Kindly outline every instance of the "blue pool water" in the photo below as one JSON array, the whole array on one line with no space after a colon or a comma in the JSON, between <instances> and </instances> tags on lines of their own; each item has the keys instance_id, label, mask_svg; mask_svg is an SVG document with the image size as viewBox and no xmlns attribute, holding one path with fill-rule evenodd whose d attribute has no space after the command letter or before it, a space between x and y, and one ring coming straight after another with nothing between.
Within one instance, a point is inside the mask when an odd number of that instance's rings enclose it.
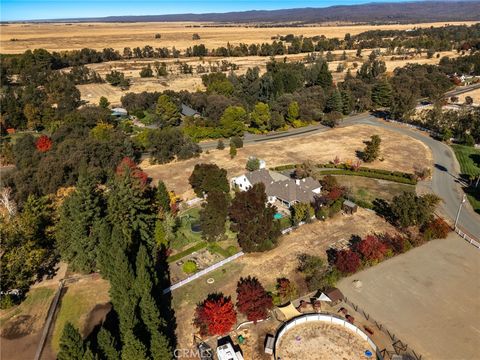
<instances>
[{"instance_id":1,"label":"blue pool water","mask_svg":"<svg viewBox=\"0 0 480 360\"><path fill-rule=\"evenodd\" d=\"M278 220L282 218L284 216L280 213L276 213L275 215L274 213L274 218Z\"/></svg>"}]
</instances>

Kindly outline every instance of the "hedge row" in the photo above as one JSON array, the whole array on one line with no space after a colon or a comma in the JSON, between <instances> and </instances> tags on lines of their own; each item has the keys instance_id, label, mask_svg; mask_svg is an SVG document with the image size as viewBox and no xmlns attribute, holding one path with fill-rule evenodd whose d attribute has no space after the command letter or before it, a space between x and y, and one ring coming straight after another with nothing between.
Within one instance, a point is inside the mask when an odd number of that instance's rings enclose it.
<instances>
[{"instance_id":1,"label":"hedge row","mask_svg":"<svg viewBox=\"0 0 480 360\"><path fill-rule=\"evenodd\" d=\"M167 262L169 263L174 262L194 252L202 249L208 246L208 242L201 242L183 251L176 254L172 255L167 258Z\"/></svg>"},{"instance_id":2,"label":"hedge row","mask_svg":"<svg viewBox=\"0 0 480 360\"><path fill-rule=\"evenodd\" d=\"M357 171L349 170L335 169L330 170L326 170L321 172L322 175L348 175L379 179L406 184L412 185L416 185L417 181L414 179L379 173L373 172Z\"/></svg>"}]
</instances>

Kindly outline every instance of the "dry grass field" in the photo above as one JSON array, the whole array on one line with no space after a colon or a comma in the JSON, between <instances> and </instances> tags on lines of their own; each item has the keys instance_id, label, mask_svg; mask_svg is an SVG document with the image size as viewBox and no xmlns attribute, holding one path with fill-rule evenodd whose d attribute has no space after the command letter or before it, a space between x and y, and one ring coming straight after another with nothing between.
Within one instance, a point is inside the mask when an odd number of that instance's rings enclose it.
<instances>
[{"instance_id":1,"label":"dry grass field","mask_svg":"<svg viewBox=\"0 0 480 360\"><path fill-rule=\"evenodd\" d=\"M380 135L382 142L381 156L384 160L378 160L367 165L376 168L413 172L413 166L424 167L432 165L432 157L429 149L422 143L410 137L382 129L366 125L356 125L343 128L337 128L324 132L298 138L284 139L271 142L248 145L238 151L237 156L232 160L229 155L228 149L222 150L210 150L209 153L204 152L197 158L160 165L150 165L148 160L144 160L140 165L148 175L154 179L154 184L159 179L164 180L167 186L185 199L194 197L188 179L196 163L214 163L227 170L229 178L242 174L245 170L245 165L249 156L256 156L266 161L268 167L294 163L300 163L308 160L319 163L331 161L337 156L343 161L356 160L356 151L365 148L364 141L374 134ZM412 163L412 154L416 155L416 161Z\"/></svg>"},{"instance_id":2,"label":"dry grass field","mask_svg":"<svg viewBox=\"0 0 480 360\"><path fill-rule=\"evenodd\" d=\"M459 98L459 103L463 103L465 102L465 98L468 96L472 97L474 104L479 105L480 105L480 89L476 89L462 94L458 96Z\"/></svg>"},{"instance_id":3,"label":"dry grass field","mask_svg":"<svg viewBox=\"0 0 480 360\"><path fill-rule=\"evenodd\" d=\"M375 25L334 25L330 26L322 25L305 27L287 28L276 27L268 28L259 28L243 26L221 27L214 27L210 24L180 22L162 23L80 23L8 24L2 25L0 35L0 45L1 53L20 53L28 49L43 48L52 51L57 51L90 48L98 49L111 48L121 50L125 47L133 47L149 45L156 47L175 47L179 49L184 49L197 43L203 43L208 47L214 47L225 46L228 41L232 44L245 43L255 43L271 41L272 36L289 33L306 36L323 35L330 38L335 37L343 38L346 33L354 35L371 29L394 29L405 30L417 27L443 26L445 23ZM198 33L202 39L194 42L192 38L192 33ZM472 24L476 22L453 22L449 24ZM161 39L154 39L156 33L161 34ZM213 27L198 27L202 25L208 25Z\"/></svg>"}]
</instances>

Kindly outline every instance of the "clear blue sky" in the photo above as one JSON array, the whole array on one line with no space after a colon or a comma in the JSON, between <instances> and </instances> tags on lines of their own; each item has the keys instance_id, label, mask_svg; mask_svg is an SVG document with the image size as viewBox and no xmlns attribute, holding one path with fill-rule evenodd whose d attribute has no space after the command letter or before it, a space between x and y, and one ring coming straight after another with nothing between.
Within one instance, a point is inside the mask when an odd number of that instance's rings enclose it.
<instances>
[{"instance_id":1,"label":"clear blue sky","mask_svg":"<svg viewBox=\"0 0 480 360\"><path fill-rule=\"evenodd\" d=\"M234 11L280 9L302 7L322 7L336 5L345 5L372 2L372 0L268 0L259 1L255 0L238 0L234 1L218 0L91 0L0 0L0 21L70 18L93 17L101 17L115 15L155 15L168 14L191 13L223 12ZM384 0L381 2L398 2L402 0Z\"/></svg>"}]
</instances>

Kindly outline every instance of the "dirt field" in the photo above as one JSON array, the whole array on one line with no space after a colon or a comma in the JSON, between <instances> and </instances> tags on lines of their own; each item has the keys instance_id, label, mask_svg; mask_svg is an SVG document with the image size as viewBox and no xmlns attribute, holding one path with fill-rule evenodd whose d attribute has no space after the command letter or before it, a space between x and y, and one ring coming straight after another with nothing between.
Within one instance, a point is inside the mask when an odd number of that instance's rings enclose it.
<instances>
[{"instance_id":1,"label":"dirt field","mask_svg":"<svg viewBox=\"0 0 480 360\"><path fill-rule=\"evenodd\" d=\"M314 360L341 360L345 359L354 360L362 360L366 358L365 353L366 350L374 351L369 344L354 333L340 326L328 324L320 322L309 322L311 323L301 324L294 327L285 333L280 342L278 347L277 356L285 360L305 359Z\"/></svg>"},{"instance_id":2,"label":"dirt field","mask_svg":"<svg viewBox=\"0 0 480 360\"><path fill-rule=\"evenodd\" d=\"M0 330L0 358L3 359L15 360L32 359L37 349L45 319L51 302L54 296L57 287L54 285L41 287L30 290L25 301L17 307L7 310L1 311L0 316L1 325ZM46 358L50 358L50 354L47 349Z\"/></svg>"},{"instance_id":3,"label":"dirt field","mask_svg":"<svg viewBox=\"0 0 480 360\"><path fill-rule=\"evenodd\" d=\"M354 35L371 29L396 29L405 30L418 27L442 26L446 23L403 24L383 25L374 26L370 25L358 25L328 26L323 25L297 28L258 28L241 26L229 27L192 27L201 25L203 23L173 22L171 23L92 23L70 24L61 23L53 24L10 24L2 26L0 37L0 47L2 53L19 53L29 49L40 48L55 51L89 48L99 49L112 48L121 50L125 47L133 47L149 45L156 47L175 47L179 49L184 49L197 43L203 43L208 47L214 47L225 46L228 41L232 44L245 43L256 43L270 41L272 36L290 34L309 36L320 35L343 38L346 33ZM194 42L192 38L192 33L198 33L202 39ZM472 24L476 22L453 22L449 24ZM161 39L154 39L156 33L161 34Z\"/></svg>"},{"instance_id":4,"label":"dirt field","mask_svg":"<svg viewBox=\"0 0 480 360\"><path fill-rule=\"evenodd\" d=\"M465 97L469 96L472 97L474 105L480 105L480 89L476 89L462 94L458 96L459 98L459 103L461 104L465 102Z\"/></svg>"},{"instance_id":5,"label":"dirt field","mask_svg":"<svg viewBox=\"0 0 480 360\"><path fill-rule=\"evenodd\" d=\"M160 165L150 165L148 160L142 161L141 166L156 183L160 179L164 180L167 186L185 199L193 198L193 193L188 182L189 177L196 163L214 163L227 170L229 178L245 173L245 165L249 156L256 156L266 161L267 167L303 162L309 160L318 163L332 161L337 155L342 162L350 160L356 161L356 150L362 150L365 146L363 141L368 139L372 134L379 134L382 140L381 155L385 161L378 160L367 165L376 168L413 172L413 166L423 167L432 166L432 157L429 149L420 142L408 137L386 130L366 125L356 125L343 128L332 129L325 132L299 138L284 139L262 144L247 145L243 148L239 149L236 157L232 161L227 150L210 150L208 154L204 152L197 158ZM415 161L411 160L414 153Z\"/></svg>"},{"instance_id":6,"label":"dirt field","mask_svg":"<svg viewBox=\"0 0 480 360\"><path fill-rule=\"evenodd\" d=\"M192 322L195 304L203 300L209 293L219 291L234 298L236 286L238 279L249 275L257 277L267 289L272 290L276 279L280 277L287 277L299 287L301 291L305 291L305 286L301 277L297 270L298 262L298 255L306 252L326 258L325 250L335 244L347 242L353 233L362 237L373 232L394 232L393 228L382 219L371 212L360 208L358 213L353 216L340 215L325 222L317 222L303 226L292 233L281 238L278 247L268 252L246 255L216 271L209 274L173 292L173 298L178 327L177 331L179 347L191 345L192 335L195 331ZM207 278L212 278L216 281L212 284L206 283Z\"/></svg>"},{"instance_id":7,"label":"dirt field","mask_svg":"<svg viewBox=\"0 0 480 360\"><path fill-rule=\"evenodd\" d=\"M425 359L450 360L468 360L478 358L480 343L480 283L478 279L480 275L480 266L478 250L452 233L447 240L436 240L343 280L338 285L345 296L365 310L374 319L383 325L406 343ZM360 280L362 284L361 288L354 288L352 280Z\"/></svg>"}]
</instances>

